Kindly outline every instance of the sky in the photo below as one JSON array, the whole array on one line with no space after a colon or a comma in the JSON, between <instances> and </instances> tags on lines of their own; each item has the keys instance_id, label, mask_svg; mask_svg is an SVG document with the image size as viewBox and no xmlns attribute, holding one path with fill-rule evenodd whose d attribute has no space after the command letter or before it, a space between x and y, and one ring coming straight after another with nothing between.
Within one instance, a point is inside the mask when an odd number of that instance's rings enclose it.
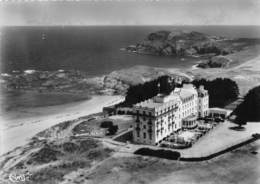
<instances>
[{"instance_id":1,"label":"sky","mask_svg":"<svg viewBox=\"0 0 260 184\"><path fill-rule=\"evenodd\" d=\"M260 0L87 0L61 1L45 0L41 2L36 0L16 0L16 2L5 2L4 0L0 0L0 26L9 25L29 26L32 25L260 25Z\"/></svg>"}]
</instances>

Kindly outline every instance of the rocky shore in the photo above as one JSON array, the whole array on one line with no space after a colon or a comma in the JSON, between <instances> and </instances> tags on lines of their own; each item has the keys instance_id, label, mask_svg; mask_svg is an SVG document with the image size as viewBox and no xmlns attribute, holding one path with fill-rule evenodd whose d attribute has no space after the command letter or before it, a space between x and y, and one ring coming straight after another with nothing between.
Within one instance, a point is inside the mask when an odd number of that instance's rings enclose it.
<instances>
[{"instance_id":1,"label":"rocky shore","mask_svg":"<svg viewBox=\"0 0 260 184\"><path fill-rule=\"evenodd\" d=\"M40 71L28 70L21 72L14 72L10 74L1 74L1 81L3 88L9 91L32 91L42 93L60 93L77 94L102 95L108 95L125 94L129 85L134 85L142 83L156 78L163 75L172 75L174 76L185 75L181 73L177 75L171 73L164 69L144 66L137 66L126 69L124 69L112 72L110 74L96 77L89 78L84 72L71 70L72 71L57 70L59 71Z\"/></svg>"}]
</instances>

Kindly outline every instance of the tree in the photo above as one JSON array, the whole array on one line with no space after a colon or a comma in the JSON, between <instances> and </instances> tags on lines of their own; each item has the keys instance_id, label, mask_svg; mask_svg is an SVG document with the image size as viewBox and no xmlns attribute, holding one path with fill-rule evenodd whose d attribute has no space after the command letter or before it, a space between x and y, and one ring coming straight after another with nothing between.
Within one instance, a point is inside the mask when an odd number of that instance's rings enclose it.
<instances>
[{"instance_id":1,"label":"tree","mask_svg":"<svg viewBox=\"0 0 260 184\"><path fill-rule=\"evenodd\" d=\"M260 86L257 86L249 91L245 97L243 102L234 110L233 114L234 114L237 116L235 120L235 122L246 121L244 122L253 121L260 121Z\"/></svg>"},{"instance_id":2,"label":"tree","mask_svg":"<svg viewBox=\"0 0 260 184\"><path fill-rule=\"evenodd\" d=\"M240 129L241 129L243 125L246 125L246 120L244 118L238 117L237 117L234 122L234 123L238 125Z\"/></svg>"},{"instance_id":3,"label":"tree","mask_svg":"<svg viewBox=\"0 0 260 184\"><path fill-rule=\"evenodd\" d=\"M111 121L105 121L101 123L100 127L103 128L107 128L107 135L114 135L118 130L118 126L117 125L113 125L113 122Z\"/></svg>"},{"instance_id":4,"label":"tree","mask_svg":"<svg viewBox=\"0 0 260 184\"><path fill-rule=\"evenodd\" d=\"M175 84L173 80L171 80L171 76L170 76L164 75L166 76L161 76L158 78L154 80L146 82L145 83L132 86L129 87L127 92L126 94L125 101L122 103L117 105L120 106L132 106L132 105L140 102L146 100L155 96L159 93L169 94L174 88L175 86Z\"/></svg>"},{"instance_id":5,"label":"tree","mask_svg":"<svg viewBox=\"0 0 260 184\"><path fill-rule=\"evenodd\" d=\"M203 85L208 92L209 94L209 103L210 107L214 107L215 106L219 107L223 107L229 103L237 99L237 98L239 94L239 90L238 86L235 81L232 80L227 78L218 78L210 81L205 79L194 80L192 83L197 87L198 87L201 85Z\"/></svg>"}]
</instances>

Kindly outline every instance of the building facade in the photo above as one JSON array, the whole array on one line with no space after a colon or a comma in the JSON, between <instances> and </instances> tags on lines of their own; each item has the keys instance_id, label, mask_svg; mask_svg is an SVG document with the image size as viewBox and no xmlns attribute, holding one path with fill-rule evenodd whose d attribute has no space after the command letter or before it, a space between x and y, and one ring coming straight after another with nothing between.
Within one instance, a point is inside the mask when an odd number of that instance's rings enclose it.
<instances>
[{"instance_id":1,"label":"building facade","mask_svg":"<svg viewBox=\"0 0 260 184\"><path fill-rule=\"evenodd\" d=\"M208 91L204 90L204 96L199 95L199 91L194 86L190 84L186 84L181 88L177 88L168 95L159 94L152 98L134 105L133 112L135 119L133 134L134 142L142 144L146 144L157 145L161 140L179 130L188 126L190 122L196 122L194 121L185 121L186 118L197 117L199 116L199 107L204 107L200 112L207 112L208 104L206 106L206 102L208 102L208 97L207 92ZM200 114L200 117L206 115L206 113Z\"/></svg>"},{"instance_id":2,"label":"building facade","mask_svg":"<svg viewBox=\"0 0 260 184\"><path fill-rule=\"evenodd\" d=\"M198 104L198 116L200 117L204 117L209 115L209 98L208 91L203 88L205 87L201 86L200 86L198 90L198 98L199 96L198 101L199 99Z\"/></svg>"}]
</instances>

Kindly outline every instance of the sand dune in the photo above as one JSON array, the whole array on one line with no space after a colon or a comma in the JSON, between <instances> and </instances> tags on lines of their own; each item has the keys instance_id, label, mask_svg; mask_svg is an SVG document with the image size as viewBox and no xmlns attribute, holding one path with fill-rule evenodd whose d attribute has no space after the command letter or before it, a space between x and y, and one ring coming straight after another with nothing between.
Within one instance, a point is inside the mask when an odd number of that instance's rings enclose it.
<instances>
[{"instance_id":1,"label":"sand dune","mask_svg":"<svg viewBox=\"0 0 260 184\"><path fill-rule=\"evenodd\" d=\"M84 116L102 111L103 107L117 103L124 98L121 96L95 96L90 100L80 102L68 104L54 106L48 107L41 107L32 109L27 113L34 113L39 112L44 115L34 117L21 119L17 118L5 119L1 116L1 122L8 123L12 124L17 126L7 128L3 126L1 127L1 133L0 137L1 143L0 154L5 153L15 148L15 147L24 145L27 141L37 133L45 129L64 121L75 119L79 117ZM49 112L54 111L54 113L47 115L43 111ZM56 110L59 109L59 111Z\"/></svg>"}]
</instances>

